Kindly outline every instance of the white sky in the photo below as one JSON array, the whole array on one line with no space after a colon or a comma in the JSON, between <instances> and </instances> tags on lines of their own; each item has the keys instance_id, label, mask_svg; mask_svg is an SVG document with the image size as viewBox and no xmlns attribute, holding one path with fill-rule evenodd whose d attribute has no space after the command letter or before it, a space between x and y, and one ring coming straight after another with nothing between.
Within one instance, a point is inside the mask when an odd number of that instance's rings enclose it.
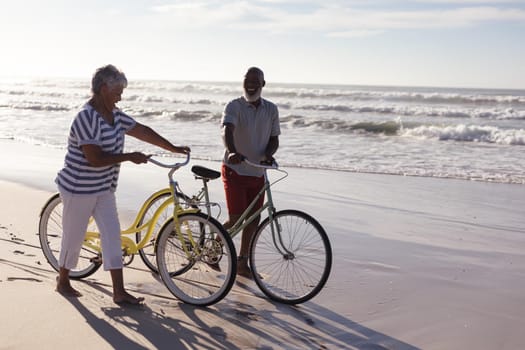
<instances>
[{"instance_id":1,"label":"white sky","mask_svg":"<svg viewBox=\"0 0 525 350\"><path fill-rule=\"evenodd\" d=\"M291 0L93 0L85 1L63 0L4 0L0 9L0 76L56 77L76 77L89 79L96 68L110 62L122 68L129 79L240 81L246 68L255 64L263 69L269 82L355 84L506 88L525 88L525 0L494 1L456 0L313 0L309 1Z\"/></svg>"}]
</instances>

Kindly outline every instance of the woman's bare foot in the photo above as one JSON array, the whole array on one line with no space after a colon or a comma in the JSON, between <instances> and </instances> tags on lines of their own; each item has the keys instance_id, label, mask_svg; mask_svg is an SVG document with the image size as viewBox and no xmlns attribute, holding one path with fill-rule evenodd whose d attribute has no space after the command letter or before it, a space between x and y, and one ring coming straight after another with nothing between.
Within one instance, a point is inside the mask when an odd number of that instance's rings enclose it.
<instances>
[{"instance_id":1,"label":"woman's bare foot","mask_svg":"<svg viewBox=\"0 0 525 350\"><path fill-rule=\"evenodd\" d=\"M144 301L144 297L136 297L126 292L122 292L124 293L119 293L118 295L114 295L113 300L116 304L121 305L142 305Z\"/></svg>"},{"instance_id":2,"label":"woman's bare foot","mask_svg":"<svg viewBox=\"0 0 525 350\"><path fill-rule=\"evenodd\" d=\"M68 297L81 297L82 295L79 291L73 288L69 282L69 281L65 282L61 282L58 276L57 276L56 280L57 282L56 291L62 295Z\"/></svg>"}]
</instances>

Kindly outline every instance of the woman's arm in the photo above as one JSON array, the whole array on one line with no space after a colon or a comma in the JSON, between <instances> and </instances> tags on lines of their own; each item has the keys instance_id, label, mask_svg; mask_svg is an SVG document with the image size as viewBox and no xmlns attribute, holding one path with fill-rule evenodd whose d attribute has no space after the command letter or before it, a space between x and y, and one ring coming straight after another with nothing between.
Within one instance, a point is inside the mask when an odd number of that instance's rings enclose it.
<instances>
[{"instance_id":1,"label":"woman's arm","mask_svg":"<svg viewBox=\"0 0 525 350\"><path fill-rule=\"evenodd\" d=\"M103 151L101 147L97 145L91 144L88 144L81 146L84 155L91 166L96 167L101 167L123 162L126 161L131 161L137 164L146 163L149 157L141 152L136 152L116 154L111 154Z\"/></svg>"},{"instance_id":2,"label":"woman's arm","mask_svg":"<svg viewBox=\"0 0 525 350\"><path fill-rule=\"evenodd\" d=\"M186 146L176 146L153 130L153 129L145 125L137 123L134 127L127 132L127 134L136 138L140 140L159 147L174 153L181 153L186 154L190 152L190 148Z\"/></svg>"}]
</instances>

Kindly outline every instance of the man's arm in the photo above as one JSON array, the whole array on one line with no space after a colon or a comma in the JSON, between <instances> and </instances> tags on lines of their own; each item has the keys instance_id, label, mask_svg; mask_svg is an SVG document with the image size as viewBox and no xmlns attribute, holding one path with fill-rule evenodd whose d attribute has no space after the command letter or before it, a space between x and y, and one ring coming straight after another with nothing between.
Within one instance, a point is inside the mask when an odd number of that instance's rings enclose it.
<instances>
[{"instance_id":1,"label":"man's arm","mask_svg":"<svg viewBox=\"0 0 525 350\"><path fill-rule=\"evenodd\" d=\"M231 122L223 124L222 134L224 145L228 153L227 162L233 164L237 164L241 162L244 158L243 154L238 153L235 147L234 138L234 133L235 127Z\"/></svg>"},{"instance_id":2,"label":"man's arm","mask_svg":"<svg viewBox=\"0 0 525 350\"><path fill-rule=\"evenodd\" d=\"M265 151L265 162L273 162L274 159L273 156L277 150L279 146L279 140L278 136L271 136Z\"/></svg>"}]
</instances>

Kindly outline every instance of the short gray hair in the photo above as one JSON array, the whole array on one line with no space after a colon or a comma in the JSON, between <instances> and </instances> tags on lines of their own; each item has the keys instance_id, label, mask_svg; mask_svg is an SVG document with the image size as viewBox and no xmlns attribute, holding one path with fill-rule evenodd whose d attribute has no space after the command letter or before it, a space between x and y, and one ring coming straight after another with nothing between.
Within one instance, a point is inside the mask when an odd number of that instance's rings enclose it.
<instances>
[{"instance_id":1,"label":"short gray hair","mask_svg":"<svg viewBox=\"0 0 525 350\"><path fill-rule=\"evenodd\" d=\"M92 78L92 82L91 89L94 94L99 94L102 85L106 84L111 87L118 85L125 87L127 87L127 79L124 73L114 66L110 64L105 66L104 66L97 69Z\"/></svg>"}]
</instances>

